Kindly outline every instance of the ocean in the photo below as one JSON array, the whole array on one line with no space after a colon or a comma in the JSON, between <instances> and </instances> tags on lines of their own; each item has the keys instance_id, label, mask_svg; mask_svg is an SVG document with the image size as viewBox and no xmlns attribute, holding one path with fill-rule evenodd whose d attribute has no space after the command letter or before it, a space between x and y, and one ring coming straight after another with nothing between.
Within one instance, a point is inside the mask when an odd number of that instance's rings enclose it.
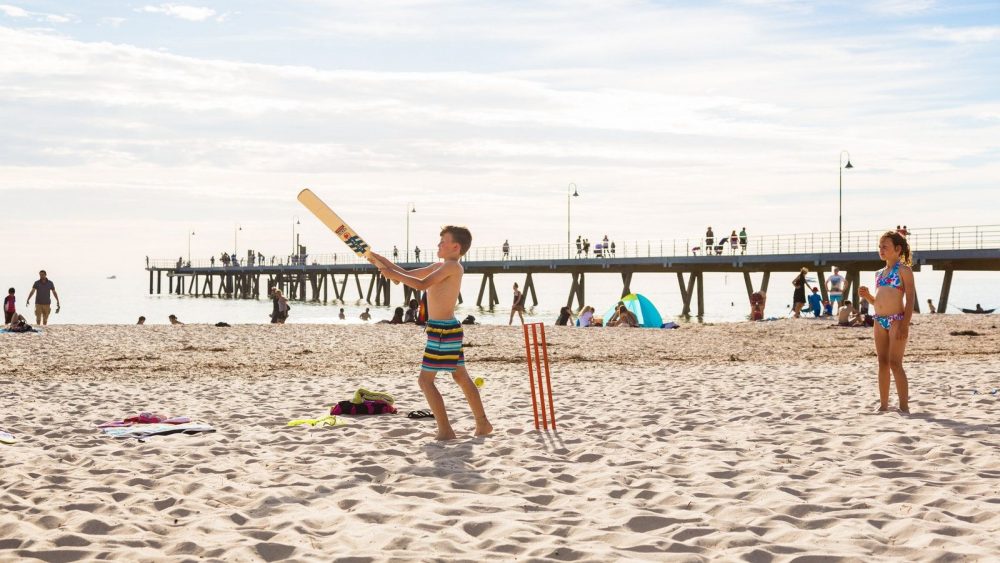
<instances>
[{"instance_id":1,"label":"ocean","mask_svg":"<svg viewBox=\"0 0 1000 563\"><path fill-rule=\"evenodd\" d=\"M269 322L271 303L267 300L243 300L148 294L148 274L140 267L133 271L109 272L102 276L86 276L54 271L48 272L61 298L62 310L50 318L50 324L134 324L141 314L151 324L166 324L168 315L174 314L184 323L213 323L248 324ZM746 320L749 310L742 274L705 273L705 312L703 319L685 319L678 316L683 306L675 274L634 274L630 289L646 296L656 305L664 319L680 322L737 322ZM326 303L293 302L288 323L362 323L358 316L369 307L374 321L391 318L394 307L402 305L402 286L392 286L391 306L376 307L356 298L356 289L348 284L347 303ZM960 313L959 307L974 308L978 302L986 309L1000 306L1000 272L955 272L947 313ZM457 308L456 317L474 316L478 322L486 324L507 324L509 317L513 282L523 285L524 275L495 275L495 283L502 303L492 311L475 306L482 276L469 274L463 282L464 304ZM568 298L571 281L569 274L535 274L534 278L539 304L526 310L527 322L554 322ZM600 315L615 304L621 294L621 279L619 274L588 274L586 280L586 300ZM789 315L792 299L792 273L774 273L770 278L766 316L781 318ZM915 274L919 301L924 312L928 297L937 305L943 274L927 268ZM33 322L33 307L25 307L24 302L36 277L31 273L0 281L0 287L16 287L19 312ZM873 272L864 272L861 283L873 286ZM751 274L755 287L759 286L761 274ZM346 321L338 320L340 307L345 309Z\"/></svg>"}]
</instances>

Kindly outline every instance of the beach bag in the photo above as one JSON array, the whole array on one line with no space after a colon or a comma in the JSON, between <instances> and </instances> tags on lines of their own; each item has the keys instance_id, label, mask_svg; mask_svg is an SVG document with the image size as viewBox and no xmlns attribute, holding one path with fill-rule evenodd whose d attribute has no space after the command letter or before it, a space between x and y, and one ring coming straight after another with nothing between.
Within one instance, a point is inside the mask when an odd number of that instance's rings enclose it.
<instances>
[{"instance_id":1,"label":"beach bag","mask_svg":"<svg viewBox=\"0 0 1000 563\"><path fill-rule=\"evenodd\" d=\"M395 414L397 411L394 406L385 401L365 401L359 404L355 404L348 400L341 401L331 408L330 415L366 415L389 414Z\"/></svg>"}]
</instances>

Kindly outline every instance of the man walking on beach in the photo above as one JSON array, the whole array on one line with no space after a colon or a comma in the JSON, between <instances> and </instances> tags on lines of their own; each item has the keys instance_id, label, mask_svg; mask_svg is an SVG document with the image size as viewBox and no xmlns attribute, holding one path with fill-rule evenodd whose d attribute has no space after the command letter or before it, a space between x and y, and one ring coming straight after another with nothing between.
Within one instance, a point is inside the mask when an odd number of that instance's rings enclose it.
<instances>
[{"instance_id":1,"label":"man walking on beach","mask_svg":"<svg viewBox=\"0 0 1000 563\"><path fill-rule=\"evenodd\" d=\"M58 294L55 289L53 282L47 278L47 274L45 270L39 271L39 280L35 281L29 294L26 301L26 305L30 306L31 299L37 291L37 295L35 307L36 325L46 325L51 311L51 300L50 293L56 297L56 314L60 309L60 302Z\"/></svg>"},{"instance_id":2,"label":"man walking on beach","mask_svg":"<svg viewBox=\"0 0 1000 563\"><path fill-rule=\"evenodd\" d=\"M833 274L827 279L826 283L829 291L829 299L831 303L836 303L838 313L843 302L842 287L845 279L839 274L839 268L833 268Z\"/></svg>"}]
</instances>

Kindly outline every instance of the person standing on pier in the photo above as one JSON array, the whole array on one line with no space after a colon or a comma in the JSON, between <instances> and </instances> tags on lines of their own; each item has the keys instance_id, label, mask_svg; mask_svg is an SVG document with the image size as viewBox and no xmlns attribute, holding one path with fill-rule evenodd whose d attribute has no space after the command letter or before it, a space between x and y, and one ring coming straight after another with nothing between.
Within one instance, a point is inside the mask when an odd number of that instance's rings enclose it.
<instances>
[{"instance_id":1,"label":"person standing on pier","mask_svg":"<svg viewBox=\"0 0 1000 563\"><path fill-rule=\"evenodd\" d=\"M748 237L745 226L744 228L743 226L739 234L739 241L741 248L741 254L746 254L747 247L748 243Z\"/></svg>"},{"instance_id":2,"label":"person standing on pier","mask_svg":"<svg viewBox=\"0 0 1000 563\"><path fill-rule=\"evenodd\" d=\"M585 258L589 258L589 254L590 246L589 240L587 238L583 238L583 246L584 256Z\"/></svg>"},{"instance_id":3,"label":"person standing on pier","mask_svg":"<svg viewBox=\"0 0 1000 563\"><path fill-rule=\"evenodd\" d=\"M56 297L56 314L60 309L60 302L58 294L55 289L53 282L47 278L47 274L45 270L39 272L39 280L35 281L25 303L30 306L31 299L37 291L38 295L36 301L35 307L36 325L47 325L47 321L51 310L51 300L50 293Z\"/></svg>"},{"instance_id":4,"label":"person standing on pier","mask_svg":"<svg viewBox=\"0 0 1000 563\"><path fill-rule=\"evenodd\" d=\"M415 259L418 263L420 260L420 250L418 246L415 246L414 251Z\"/></svg>"},{"instance_id":5,"label":"person standing on pier","mask_svg":"<svg viewBox=\"0 0 1000 563\"><path fill-rule=\"evenodd\" d=\"M705 236L705 241L706 255L708 255L714 248L715 237L711 225L707 229Z\"/></svg>"},{"instance_id":6,"label":"person standing on pier","mask_svg":"<svg viewBox=\"0 0 1000 563\"><path fill-rule=\"evenodd\" d=\"M579 234L576 240L577 257L579 258L582 252L582 238Z\"/></svg>"},{"instance_id":7,"label":"person standing on pier","mask_svg":"<svg viewBox=\"0 0 1000 563\"><path fill-rule=\"evenodd\" d=\"M502 252L504 261L505 260L509 259L509 254L510 248L509 241L507 240L506 239L502 246Z\"/></svg>"},{"instance_id":8,"label":"person standing on pier","mask_svg":"<svg viewBox=\"0 0 1000 563\"><path fill-rule=\"evenodd\" d=\"M394 261L398 261L399 252L397 246L394 245L393 250L393 259Z\"/></svg>"}]
</instances>

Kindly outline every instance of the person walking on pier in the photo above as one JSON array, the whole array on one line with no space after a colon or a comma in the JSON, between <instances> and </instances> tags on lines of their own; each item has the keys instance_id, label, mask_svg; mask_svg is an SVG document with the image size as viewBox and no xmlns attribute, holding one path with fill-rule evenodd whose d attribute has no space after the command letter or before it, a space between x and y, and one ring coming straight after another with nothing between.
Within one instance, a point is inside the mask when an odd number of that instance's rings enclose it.
<instances>
[{"instance_id":1,"label":"person walking on pier","mask_svg":"<svg viewBox=\"0 0 1000 563\"><path fill-rule=\"evenodd\" d=\"M585 258L589 258L589 254L590 246L589 240L587 238L583 238L583 246L584 256Z\"/></svg>"},{"instance_id":2,"label":"person walking on pier","mask_svg":"<svg viewBox=\"0 0 1000 563\"><path fill-rule=\"evenodd\" d=\"M50 293L56 297L56 314L60 309L60 302L58 294L52 281L47 278L47 274L45 270L39 271L39 280L35 281L29 294L26 301L26 305L30 305L31 298L37 291L38 295L36 299L35 309L36 325L47 325L48 318L51 310L51 300Z\"/></svg>"},{"instance_id":3,"label":"person walking on pier","mask_svg":"<svg viewBox=\"0 0 1000 563\"><path fill-rule=\"evenodd\" d=\"M210 258L210 266L214 268L215 264L215 258L213 254Z\"/></svg>"},{"instance_id":4,"label":"person walking on pier","mask_svg":"<svg viewBox=\"0 0 1000 563\"><path fill-rule=\"evenodd\" d=\"M748 243L748 238L745 227L742 228L739 234L739 242L741 249L741 254L746 254L747 247Z\"/></svg>"},{"instance_id":5,"label":"person walking on pier","mask_svg":"<svg viewBox=\"0 0 1000 563\"><path fill-rule=\"evenodd\" d=\"M739 240L736 230L733 230L729 238L731 248L731 252L734 256L738 246Z\"/></svg>"},{"instance_id":6,"label":"person walking on pier","mask_svg":"<svg viewBox=\"0 0 1000 563\"><path fill-rule=\"evenodd\" d=\"M504 260L508 260L509 259L509 255L510 247L508 240L505 240L505 241L502 246L502 256Z\"/></svg>"},{"instance_id":7,"label":"person walking on pier","mask_svg":"<svg viewBox=\"0 0 1000 563\"><path fill-rule=\"evenodd\" d=\"M610 244L610 253L613 258L615 256L616 248L615 243L613 240Z\"/></svg>"},{"instance_id":8,"label":"person walking on pier","mask_svg":"<svg viewBox=\"0 0 1000 563\"><path fill-rule=\"evenodd\" d=\"M398 261L399 251L398 252L398 247L394 245L393 250L393 259L394 261Z\"/></svg>"},{"instance_id":9,"label":"person walking on pier","mask_svg":"<svg viewBox=\"0 0 1000 563\"><path fill-rule=\"evenodd\" d=\"M415 261L419 262L420 260L420 250L418 246L415 246L414 250L415 260Z\"/></svg>"},{"instance_id":10,"label":"person walking on pier","mask_svg":"<svg viewBox=\"0 0 1000 563\"><path fill-rule=\"evenodd\" d=\"M578 235L577 239L576 240L577 258L579 258L581 254L583 249L582 236Z\"/></svg>"},{"instance_id":11,"label":"person walking on pier","mask_svg":"<svg viewBox=\"0 0 1000 563\"><path fill-rule=\"evenodd\" d=\"M713 231L711 225L707 229L705 236L705 241L706 255L710 254L710 252L714 249L715 243L715 239Z\"/></svg>"}]
</instances>

